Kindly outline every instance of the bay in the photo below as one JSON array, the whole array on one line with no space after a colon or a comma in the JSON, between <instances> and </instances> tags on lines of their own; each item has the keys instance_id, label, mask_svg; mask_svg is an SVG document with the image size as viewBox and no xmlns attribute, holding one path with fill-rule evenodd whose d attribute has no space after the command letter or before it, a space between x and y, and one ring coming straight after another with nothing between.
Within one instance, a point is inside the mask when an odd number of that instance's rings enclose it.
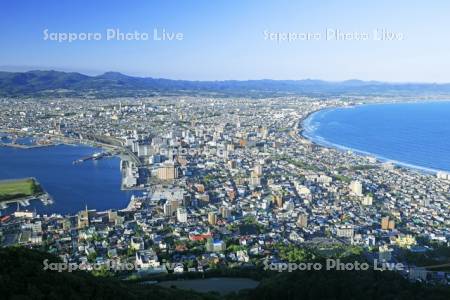
<instances>
[{"instance_id":1,"label":"bay","mask_svg":"<svg viewBox=\"0 0 450 300\"><path fill-rule=\"evenodd\" d=\"M339 108L323 110L315 113L305 120L303 124L304 130L303 135L315 142L327 146L331 146L375 156L382 160L391 161L398 164L431 172L440 171L450 171L450 102L445 101L425 102L382 104L371 104L361 105L349 108Z\"/></svg>"},{"instance_id":2,"label":"bay","mask_svg":"<svg viewBox=\"0 0 450 300\"><path fill-rule=\"evenodd\" d=\"M121 209L126 207L133 192L121 190L120 157L111 157L98 160L89 160L82 163L73 164L74 161L101 151L102 149L85 146L58 145L54 146L23 149L8 147L0 147L0 179L8 179L30 177L35 177L45 190L50 194L54 201L52 205L44 205L39 201L32 201L30 206L20 208L32 211L36 209L37 213L48 214L54 213L67 214L72 214L84 209L86 205L91 209L101 211L109 209ZM2 210L4 214L16 209L18 205L11 205L8 209Z\"/></svg>"}]
</instances>

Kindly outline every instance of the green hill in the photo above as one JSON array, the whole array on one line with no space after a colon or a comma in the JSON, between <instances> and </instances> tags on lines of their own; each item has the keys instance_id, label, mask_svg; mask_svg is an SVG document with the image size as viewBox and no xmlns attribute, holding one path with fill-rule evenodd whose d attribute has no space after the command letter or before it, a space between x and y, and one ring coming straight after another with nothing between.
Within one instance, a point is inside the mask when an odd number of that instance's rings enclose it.
<instances>
[{"instance_id":1,"label":"green hill","mask_svg":"<svg viewBox=\"0 0 450 300\"><path fill-rule=\"evenodd\" d=\"M52 255L38 251L21 248L4 248L0 250L0 299L53 299L57 300L64 299L156 299L161 300L170 299L185 300L196 299L200 300L215 299L213 296L178 290L125 282L116 279L95 277L89 273L81 271L71 272L60 272L47 270L43 270L43 261L48 258L50 262L58 262L58 259Z\"/></svg>"},{"instance_id":2,"label":"green hill","mask_svg":"<svg viewBox=\"0 0 450 300\"><path fill-rule=\"evenodd\" d=\"M43 261L48 258L50 262L58 262L57 258L52 255L34 250L19 248L1 248L0 253L0 299L156 299L160 300L171 299L182 300L189 299L262 300L274 299L278 300L301 299L315 300L326 299L341 299L345 300L358 299L397 299L401 300L426 299L450 299L450 288L443 286L428 286L416 283L411 283L396 273L386 271L382 272L368 271L322 271L286 272L282 273L261 271L256 273L262 281L256 289L222 297L212 294L204 294L172 288L164 288L153 285L147 285L110 278L95 277L89 273L81 271L67 272L47 271L43 270ZM230 274L241 277L254 273L234 269Z\"/></svg>"},{"instance_id":3,"label":"green hill","mask_svg":"<svg viewBox=\"0 0 450 300\"><path fill-rule=\"evenodd\" d=\"M366 270L368 271L312 271L285 273L278 274L262 282L259 287L251 292L247 299L252 300L257 300L280 299L287 300L300 299L305 300L328 299L340 299L344 300L359 299L369 300L388 299L404 300L423 299L450 299L450 288L443 286L427 286L422 284L410 282L394 272Z\"/></svg>"}]
</instances>

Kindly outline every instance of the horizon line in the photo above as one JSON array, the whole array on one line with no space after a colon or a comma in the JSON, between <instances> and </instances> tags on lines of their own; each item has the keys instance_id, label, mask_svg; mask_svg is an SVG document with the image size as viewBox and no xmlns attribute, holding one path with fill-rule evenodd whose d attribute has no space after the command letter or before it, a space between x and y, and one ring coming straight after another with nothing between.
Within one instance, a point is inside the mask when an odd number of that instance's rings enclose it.
<instances>
[{"instance_id":1,"label":"horizon line","mask_svg":"<svg viewBox=\"0 0 450 300\"><path fill-rule=\"evenodd\" d=\"M0 67L0 72L17 73L24 73L36 71L52 71L66 73L75 73L90 77L95 77L110 73L117 73L129 77L148 79L163 79L175 81L205 82L214 82L237 81L262 81L266 80L271 81L320 81L330 83L342 83L352 81L358 81L368 83L395 84L416 84L443 85L450 84L450 81L441 82L431 81L388 81L373 79L368 80L353 78L338 80L332 80L306 77L299 79L274 79L270 78L246 79L185 79L166 77L157 77L149 75L139 75L127 74L122 71L108 70L110 71L86 70L81 70L77 71L70 68L60 67L19 66L10 66L4 65Z\"/></svg>"}]
</instances>

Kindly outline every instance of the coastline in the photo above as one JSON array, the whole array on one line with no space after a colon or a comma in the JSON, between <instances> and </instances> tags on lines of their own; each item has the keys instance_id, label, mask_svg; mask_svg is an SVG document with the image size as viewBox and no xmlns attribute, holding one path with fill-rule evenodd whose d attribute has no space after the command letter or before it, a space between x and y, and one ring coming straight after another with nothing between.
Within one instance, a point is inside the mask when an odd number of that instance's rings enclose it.
<instances>
[{"instance_id":1,"label":"coastline","mask_svg":"<svg viewBox=\"0 0 450 300\"><path fill-rule=\"evenodd\" d=\"M0 183L6 183L22 181L32 180L34 184L38 187L39 190L30 195L22 195L17 197L13 197L9 199L4 199L0 200L0 216L1 214L1 210L6 209L9 205L17 203L23 206L30 206L30 201L35 200L39 200L44 205L48 205L53 203L53 200L50 194L43 188L41 183L34 177L26 177L24 178L18 178L0 179Z\"/></svg>"},{"instance_id":2,"label":"coastline","mask_svg":"<svg viewBox=\"0 0 450 300\"><path fill-rule=\"evenodd\" d=\"M19 199L12 199L15 201L10 201L8 202L20 203L21 209L31 210L36 208L39 214L51 214L70 215L74 215L78 212L71 208L72 204L62 198L61 195L55 195L50 191L45 190L45 196L43 193L42 197L27 197ZM90 148L94 152L97 148L100 152L100 149L105 150L105 148L99 146L86 143L69 143L66 141L63 143L55 143L46 147L44 151L61 146L73 148L82 147ZM120 181L117 187L117 192L125 195L123 197L124 201L120 201L116 199L119 205L113 204L106 208L110 209L119 210L124 208L130 203L130 197L134 190L121 190ZM2 203L7 205L0 206L0 215L5 213L10 214L14 209L14 207L5 202ZM61 211L57 208L52 208L50 204L64 202L64 201L68 203L68 208L64 207ZM19 151L23 151L44 148L42 147L21 148L15 147L0 147L0 148L7 148L16 149ZM0 181L4 181L13 180L21 176L16 176L14 177L3 177ZM97 206L95 204L90 208L94 207L95 209L102 210L104 209L104 205ZM117 153L111 157L121 159L121 154ZM39 202L31 201L36 199L40 200ZM31 178L35 178L37 182L34 174ZM42 186L41 180L39 183ZM73 161L67 160L71 163ZM45 206L50 205L49 208ZM43 198L46 201L42 201Z\"/></svg>"},{"instance_id":3,"label":"coastline","mask_svg":"<svg viewBox=\"0 0 450 300\"><path fill-rule=\"evenodd\" d=\"M363 102L359 103L355 103L350 106L332 106L319 109L310 112L303 118L299 120L298 127L298 135L302 138L312 143L316 146L329 149L332 149L345 152L351 151L352 153L361 157L366 157L368 156L376 158L380 163L391 163L395 166L428 175L435 175L439 172L449 172L448 170L436 169L422 166L389 158L382 155L354 148L339 144L333 143L320 136L316 137L307 133L305 122L311 121L314 117L315 114L338 109L342 109L367 105L381 105L404 104L409 104L449 102L450 100L418 100L414 101L387 102L367 103Z\"/></svg>"}]
</instances>

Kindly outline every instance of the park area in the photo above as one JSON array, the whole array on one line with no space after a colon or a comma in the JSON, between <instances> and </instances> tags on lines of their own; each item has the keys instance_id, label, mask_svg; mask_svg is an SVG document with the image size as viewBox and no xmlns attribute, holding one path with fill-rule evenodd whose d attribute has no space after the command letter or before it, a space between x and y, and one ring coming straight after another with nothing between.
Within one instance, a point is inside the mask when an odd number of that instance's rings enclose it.
<instances>
[{"instance_id":1,"label":"park area","mask_svg":"<svg viewBox=\"0 0 450 300\"><path fill-rule=\"evenodd\" d=\"M41 186L37 183L35 179L31 178L27 178L23 179L3 180L0 181L0 201L11 200L34 195L38 194L42 192Z\"/></svg>"}]
</instances>

